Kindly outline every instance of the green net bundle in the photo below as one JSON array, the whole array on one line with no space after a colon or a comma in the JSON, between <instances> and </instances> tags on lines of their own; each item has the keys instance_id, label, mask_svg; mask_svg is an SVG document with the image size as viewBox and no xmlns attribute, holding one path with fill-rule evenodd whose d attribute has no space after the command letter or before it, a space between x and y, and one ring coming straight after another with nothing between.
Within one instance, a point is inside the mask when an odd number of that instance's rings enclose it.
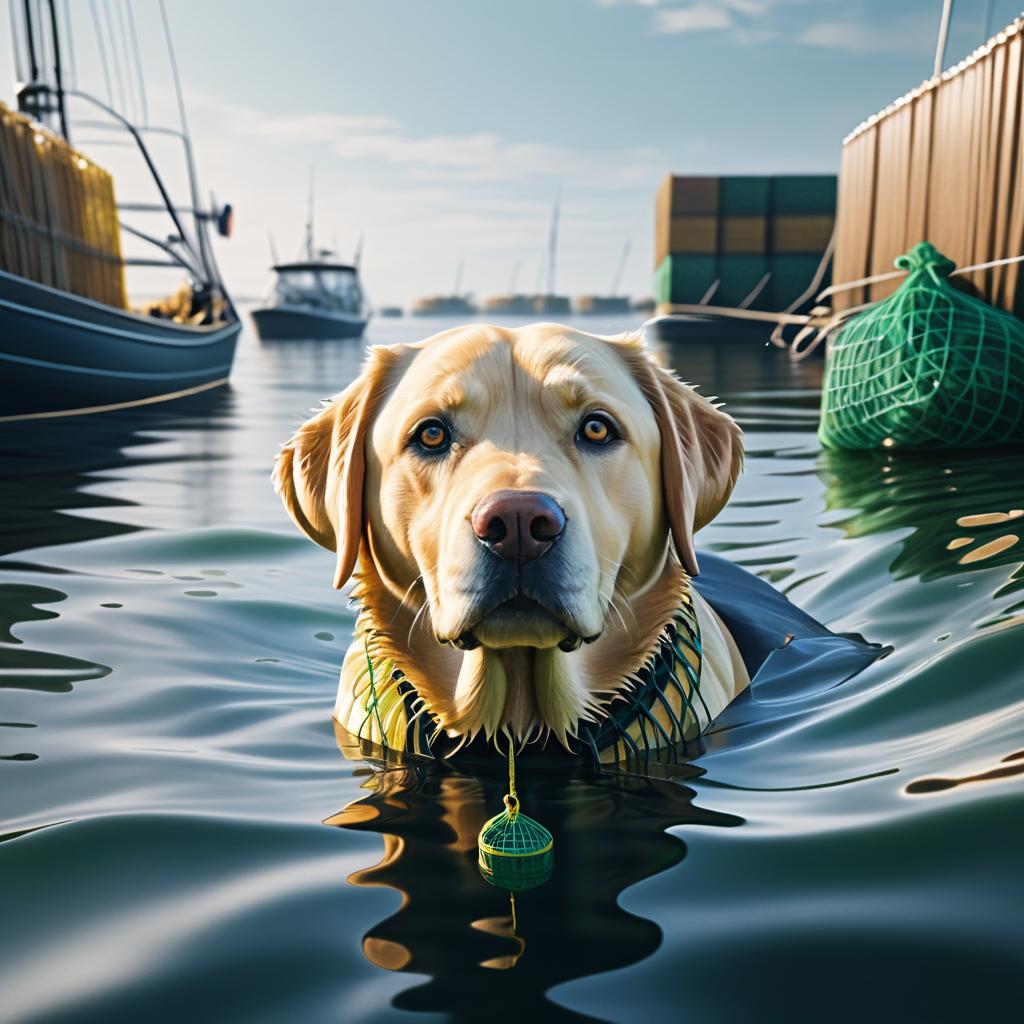
<instances>
[{"instance_id":1,"label":"green net bundle","mask_svg":"<svg viewBox=\"0 0 1024 1024\"><path fill-rule=\"evenodd\" d=\"M956 265L924 241L894 263L909 274L892 295L847 322L839 331L829 352L823 385L819 437L825 448L840 449L970 447L1024 441L1024 321L953 288L947 279Z\"/></svg>"}]
</instances>

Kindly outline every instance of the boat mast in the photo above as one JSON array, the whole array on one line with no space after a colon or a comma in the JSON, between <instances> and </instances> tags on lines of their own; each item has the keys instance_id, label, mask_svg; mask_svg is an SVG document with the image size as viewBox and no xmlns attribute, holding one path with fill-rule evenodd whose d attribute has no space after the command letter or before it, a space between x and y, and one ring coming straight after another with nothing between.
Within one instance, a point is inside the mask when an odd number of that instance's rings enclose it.
<instances>
[{"instance_id":1,"label":"boat mast","mask_svg":"<svg viewBox=\"0 0 1024 1024\"><path fill-rule=\"evenodd\" d=\"M308 208L307 214L306 233L306 248L307 260L313 263L315 259L314 250L314 172L311 165L309 179Z\"/></svg>"},{"instance_id":2,"label":"boat mast","mask_svg":"<svg viewBox=\"0 0 1024 1024\"><path fill-rule=\"evenodd\" d=\"M614 296L618 295L627 260L629 255L631 242L627 240L623 248L620 258L612 283L609 295Z\"/></svg>"},{"instance_id":3,"label":"boat mast","mask_svg":"<svg viewBox=\"0 0 1024 1024\"><path fill-rule=\"evenodd\" d=\"M560 190L553 209L549 241L547 295L555 295L555 280L557 249L557 242L560 206Z\"/></svg>"},{"instance_id":4,"label":"boat mast","mask_svg":"<svg viewBox=\"0 0 1024 1024\"><path fill-rule=\"evenodd\" d=\"M521 267L521 259L515 263L510 276L507 290L507 294L511 295L515 294Z\"/></svg>"},{"instance_id":5,"label":"boat mast","mask_svg":"<svg viewBox=\"0 0 1024 1024\"><path fill-rule=\"evenodd\" d=\"M52 87L44 77L48 72L41 66L46 50L46 31L42 22L43 16L43 4L36 4L34 15L32 0L24 0L23 11L24 30L28 61L28 81L20 86L17 97L19 111L53 128L49 120L52 115L57 115L60 134L70 142L66 112L60 39L55 0L45 0L49 15L49 33L52 50L54 83ZM17 39L13 39L16 62L20 67ZM13 5L11 11L13 25Z\"/></svg>"}]
</instances>

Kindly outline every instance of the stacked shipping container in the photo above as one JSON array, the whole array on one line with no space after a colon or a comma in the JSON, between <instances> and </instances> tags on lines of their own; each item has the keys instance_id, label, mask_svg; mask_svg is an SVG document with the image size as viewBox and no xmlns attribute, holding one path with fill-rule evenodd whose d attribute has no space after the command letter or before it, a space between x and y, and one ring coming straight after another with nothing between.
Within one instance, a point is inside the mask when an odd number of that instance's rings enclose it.
<instances>
[{"instance_id":1,"label":"stacked shipping container","mask_svg":"<svg viewBox=\"0 0 1024 1024\"><path fill-rule=\"evenodd\" d=\"M660 306L700 303L716 282L710 305L738 307L767 279L748 306L753 309L784 310L804 291L814 275L832 232L836 193L835 175L773 176L684 177L668 175L657 194L655 228L655 296Z\"/></svg>"}]
</instances>

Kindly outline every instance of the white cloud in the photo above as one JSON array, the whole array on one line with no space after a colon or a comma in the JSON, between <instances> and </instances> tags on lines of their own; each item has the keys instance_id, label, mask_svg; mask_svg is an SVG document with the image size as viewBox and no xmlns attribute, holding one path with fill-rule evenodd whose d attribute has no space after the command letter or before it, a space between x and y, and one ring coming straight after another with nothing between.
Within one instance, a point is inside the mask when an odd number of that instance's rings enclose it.
<instances>
[{"instance_id":1,"label":"white cloud","mask_svg":"<svg viewBox=\"0 0 1024 1024\"><path fill-rule=\"evenodd\" d=\"M809 6L810 0L699 0L682 5L666 0L596 0L602 6L628 4L651 9L651 22L655 32L664 35L717 31L730 31L735 42L745 46L773 44L785 41L811 47L838 50L853 54L886 53L916 53L927 49L930 41L921 30L921 23L905 16L892 20L884 27L847 17L788 26L787 20L779 17L783 8Z\"/></svg>"},{"instance_id":2,"label":"white cloud","mask_svg":"<svg viewBox=\"0 0 1024 1024\"><path fill-rule=\"evenodd\" d=\"M724 6L716 6L709 3L701 3L687 8L668 8L658 9L654 14L654 30L660 34L678 34L690 32L727 29L733 27L735 23L731 10Z\"/></svg>"},{"instance_id":3,"label":"white cloud","mask_svg":"<svg viewBox=\"0 0 1024 1024\"><path fill-rule=\"evenodd\" d=\"M875 53L914 53L928 51L934 43L933 38L921 30L922 25L902 23L885 27L850 20L817 21L805 27L796 38L798 42L808 46L837 50L859 55Z\"/></svg>"},{"instance_id":4,"label":"white cloud","mask_svg":"<svg viewBox=\"0 0 1024 1024\"><path fill-rule=\"evenodd\" d=\"M346 161L365 161L393 167L415 181L527 184L540 181L564 182L607 191L652 183L663 173L666 158L655 148L578 149L558 143L508 139L498 133L489 131L460 134L417 135L393 117L322 112L270 117L250 108L214 102L206 97L192 96L192 104L213 115L232 132L250 140L257 137L273 144L287 145L315 140Z\"/></svg>"}]
</instances>

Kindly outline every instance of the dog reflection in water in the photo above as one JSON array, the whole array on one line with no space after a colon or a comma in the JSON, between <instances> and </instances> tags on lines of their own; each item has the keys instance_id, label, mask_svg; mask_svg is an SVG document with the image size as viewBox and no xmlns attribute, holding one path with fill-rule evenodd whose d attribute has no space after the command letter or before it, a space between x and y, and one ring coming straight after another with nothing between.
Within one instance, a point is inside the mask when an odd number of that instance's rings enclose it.
<instances>
[{"instance_id":1,"label":"dog reflection in water","mask_svg":"<svg viewBox=\"0 0 1024 1024\"><path fill-rule=\"evenodd\" d=\"M583 1020L548 1001L544 993L561 982L630 965L652 954L662 941L659 925L623 910L616 901L626 887L678 864L686 855L685 843L664 830L676 824L741 825L740 818L696 807L685 780L701 775L699 767L677 765L672 778L643 778L614 771L595 772L569 767L563 759L525 756L520 792L524 805L554 832L557 852L553 874L544 886L510 896L482 879L477 866L477 834L508 786L500 764L475 763L470 776L448 762L429 763L391 753L384 768L366 768L366 795L326 820L329 825L381 834L385 845L383 859L348 879L357 886L388 886L403 895L400 909L367 932L362 946L367 959L381 968L428 976L429 980L396 996L395 1006L403 1010L450 1013L455 1020L476 1021L490 1015L486 1008L500 1005L504 1016L534 1013L544 1020ZM373 751L337 725L337 741L348 758L365 759Z\"/></svg>"}]
</instances>

